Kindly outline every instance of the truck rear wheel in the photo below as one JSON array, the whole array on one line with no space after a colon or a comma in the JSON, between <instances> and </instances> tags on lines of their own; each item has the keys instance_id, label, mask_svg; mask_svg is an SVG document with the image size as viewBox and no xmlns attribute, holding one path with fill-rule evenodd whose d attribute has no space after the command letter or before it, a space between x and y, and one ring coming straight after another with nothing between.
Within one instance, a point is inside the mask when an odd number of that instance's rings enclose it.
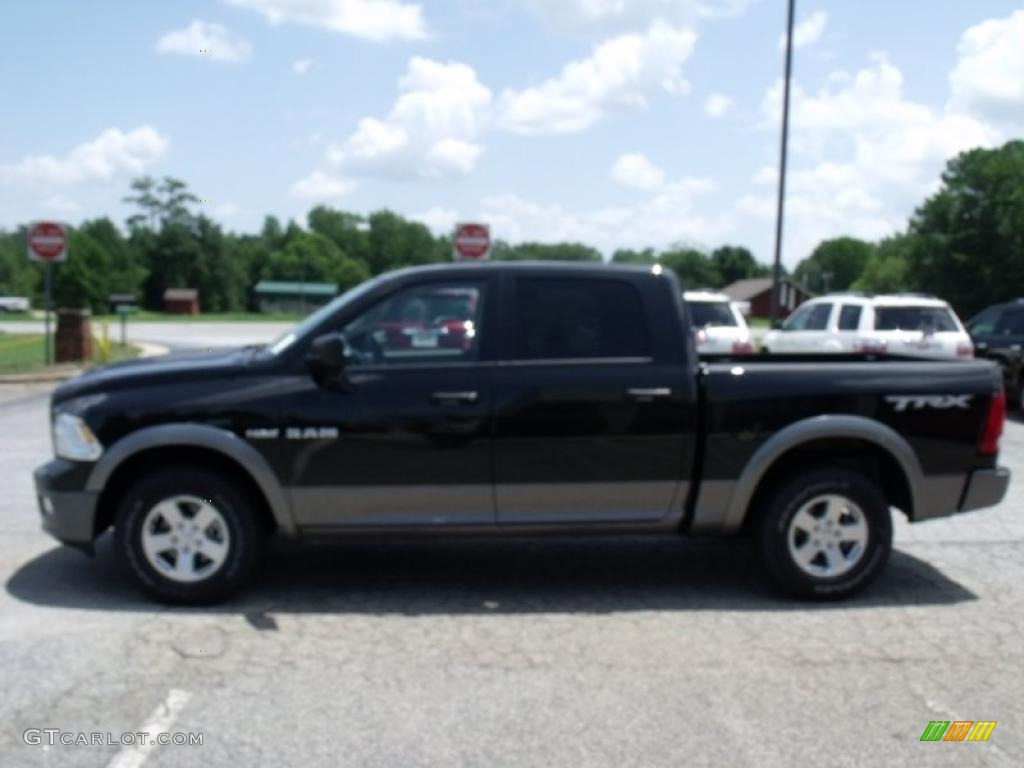
<instances>
[{"instance_id":1,"label":"truck rear wheel","mask_svg":"<svg viewBox=\"0 0 1024 768\"><path fill-rule=\"evenodd\" d=\"M803 473L782 484L771 496L760 522L759 543L762 557L769 574L779 587L796 597L816 599L836 599L852 595L867 586L884 568L891 550L892 526L888 504L878 488L864 474L844 469L819 469Z\"/></svg>"},{"instance_id":2,"label":"truck rear wheel","mask_svg":"<svg viewBox=\"0 0 1024 768\"><path fill-rule=\"evenodd\" d=\"M239 589L249 578L259 559L264 533L253 512L253 502L241 488L231 481L202 469L175 466L144 477L128 490L121 499L115 526L115 540L118 553L144 592L162 601L180 604L208 604L222 600Z\"/></svg>"}]
</instances>

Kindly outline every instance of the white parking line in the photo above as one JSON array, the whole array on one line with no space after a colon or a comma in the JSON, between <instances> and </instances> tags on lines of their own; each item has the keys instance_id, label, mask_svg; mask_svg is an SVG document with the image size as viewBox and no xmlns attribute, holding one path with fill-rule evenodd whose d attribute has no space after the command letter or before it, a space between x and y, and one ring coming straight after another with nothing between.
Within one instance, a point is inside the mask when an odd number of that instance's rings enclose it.
<instances>
[{"instance_id":1,"label":"white parking line","mask_svg":"<svg viewBox=\"0 0 1024 768\"><path fill-rule=\"evenodd\" d=\"M158 734L167 732L176 719L179 713L191 696L189 692L172 688L164 701L151 713L149 717L134 733L147 733L146 738L138 743L123 747L107 765L107 768L140 768L144 763Z\"/></svg>"}]
</instances>

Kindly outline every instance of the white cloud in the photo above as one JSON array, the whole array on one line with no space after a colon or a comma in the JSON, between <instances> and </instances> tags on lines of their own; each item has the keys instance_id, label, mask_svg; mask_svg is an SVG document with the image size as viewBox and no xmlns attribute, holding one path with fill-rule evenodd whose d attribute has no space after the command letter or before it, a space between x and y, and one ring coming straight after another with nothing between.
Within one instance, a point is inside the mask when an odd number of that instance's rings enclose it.
<instances>
[{"instance_id":1,"label":"white cloud","mask_svg":"<svg viewBox=\"0 0 1024 768\"><path fill-rule=\"evenodd\" d=\"M591 29L602 32L616 32L646 28L652 21L662 20L675 25L693 25L698 19L741 15L755 0L528 0L528 6L543 19L553 25L574 30Z\"/></svg>"},{"instance_id":2,"label":"white cloud","mask_svg":"<svg viewBox=\"0 0 1024 768\"><path fill-rule=\"evenodd\" d=\"M310 70L313 64L313 60L308 58L301 58L294 61L291 67L294 74L299 75L304 75Z\"/></svg>"},{"instance_id":3,"label":"white cloud","mask_svg":"<svg viewBox=\"0 0 1024 768\"><path fill-rule=\"evenodd\" d=\"M726 115L732 108L734 103L732 98L726 95L718 93L713 93L706 98L704 108L707 115L713 118L720 118Z\"/></svg>"},{"instance_id":4,"label":"white cloud","mask_svg":"<svg viewBox=\"0 0 1024 768\"><path fill-rule=\"evenodd\" d=\"M1018 131L1024 128L1024 10L1018 10L1006 18L988 20L966 30L959 41L956 64L950 75L951 107L1009 124Z\"/></svg>"},{"instance_id":5,"label":"white cloud","mask_svg":"<svg viewBox=\"0 0 1024 768\"><path fill-rule=\"evenodd\" d=\"M450 235L460 217L457 210L440 206L434 206L426 210L411 215L410 219L422 223L437 235Z\"/></svg>"},{"instance_id":6,"label":"white cloud","mask_svg":"<svg viewBox=\"0 0 1024 768\"><path fill-rule=\"evenodd\" d=\"M612 179L620 185L642 190L651 190L663 186L665 179L664 171L642 154L638 153L627 153L622 155L615 161L610 174Z\"/></svg>"},{"instance_id":7,"label":"white cloud","mask_svg":"<svg viewBox=\"0 0 1024 768\"><path fill-rule=\"evenodd\" d=\"M566 64L560 75L523 90L507 90L502 93L498 106L498 123L507 130L524 134L569 133L583 130L610 114L646 107L651 97L659 91L684 94L689 88L682 75L682 67L692 52L697 35L689 29L673 27L663 21L654 21L644 33L621 35L597 45L589 57Z\"/></svg>"},{"instance_id":8,"label":"white cloud","mask_svg":"<svg viewBox=\"0 0 1024 768\"><path fill-rule=\"evenodd\" d=\"M483 149L479 141L492 101L491 92L480 83L472 66L455 62L443 63L420 57L413 57L399 83L399 96L386 118L366 117L360 120L356 131L341 144L328 147L328 161L350 174L390 178L425 178L434 179L464 176L472 171Z\"/></svg>"},{"instance_id":9,"label":"white cloud","mask_svg":"<svg viewBox=\"0 0 1024 768\"><path fill-rule=\"evenodd\" d=\"M433 178L443 178L451 176L465 176L471 172L482 150L480 145L452 138L446 138L440 140L433 145L424 157L424 172L426 176Z\"/></svg>"},{"instance_id":10,"label":"white cloud","mask_svg":"<svg viewBox=\"0 0 1024 768\"><path fill-rule=\"evenodd\" d=\"M82 213L82 207L77 201L59 193L49 197L43 201L42 206L44 210L55 215L68 218L77 217Z\"/></svg>"},{"instance_id":11,"label":"white cloud","mask_svg":"<svg viewBox=\"0 0 1024 768\"><path fill-rule=\"evenodd\" d=\"M316 169L306 177L294 183L291 187L289 192L290 196L296 199L310 201L326 201L338 199L348 194L354 189L355 185L352 181L339 176L332 176Z\"/></svg>"},{"instance_id":12,"label":"white cloud","mask_svg":"<svg viewBox=\"0 0 1024 768\"><path fill-rule=\"evenodd\" d=\"M156 50L161 53L182 55L231 62L240 62L248 59L252 49L251 45L243 39L231 33L222 25L194 19L186 28L168 32L159 39L156 45Z\"/></svg>"},{"instance_id":13,"label":"white cloud","mask_svg":"<svg viewBox=\"0 0 1024 768\"><path fill-rule=\"evenodd\" d=\"M620 247L641 248L652 246L667 246L675 243L718 244L732 232L733 224L730 214L702 215L694 209L694 199L714 189L714 185L704 178L685 178L664 185L656 194L634 205L608 206L586 211L573 211L558 203L543 204L512 194L487 197L481 203L479 217L491 224L492 236L512 242L533 241L545 242L578 241L593 245L608 255Z\"/></svg>"},{"instance_id":14,"label":"white cloud","mask_svg":"<svg viewBox=\"0 0 1024 768\"><path fill-rule=\"evenodd\" d=\"M393 0L225 0L229 5L257 12L274 25L285 23L308 25L379 42L397 39L406 40L416 40L428 38L428 32L421 5Z\"/></svg>"},{"instance_id":15,"label":"white cloud","mask_svg":"<svg viewBox=\"0 0 1024 768\"><path fill-rule=\"evenodd\" d=\"M909 214L934 187L946 160L959 152L977 146L992 146L1002 141L1002 134L990 125L952 109L938 110L905 97L903 73L883 55L874 55L870 64L853 74L834 73L817 93L808 93L798 87L793 90L792 113L791 171L787 181L786 262L793 263L806 255L819 240L842 234L874 239L905 226ZM774 189L742 197L737 205L741 212L765 219L774 218ZM762 106L766 128L776 132L781 104L781 83L777 83L766 96ZM775 183L775 168L764 167L755 175L754 184L764 186Z\"/></svg>"},{"instance_id":16,"label":"white cloud","mask_svg":"<svg viewBox=\"0 0 1024 768\"><path fill-rule=\"evenodd\" d=\"M823 35L828 21L828 14L824 11L817 11L795 25L793 35L793 49L799 49L813 44L819 41ZM786 35L784 32L779 38L779 49L784 51L786 43Z\"/></svg>"},{"instance_id":17,"label":"white cloud","mask_svg":"<svg viewBox=\"0 0 1024 768\"><path fill-rule=\"evenodd\" d=\"M138 174L165 155L169 142L152 126L144 125L126 133L116 128L107 129L94 139L76 146L66 157L60 158L49 155L37 155L29 156L14 164L0 166L0 179L6 182L21 181L54 185L71 185L92 181L108 181L119 175Z\"/></svg>"}]
</instances>

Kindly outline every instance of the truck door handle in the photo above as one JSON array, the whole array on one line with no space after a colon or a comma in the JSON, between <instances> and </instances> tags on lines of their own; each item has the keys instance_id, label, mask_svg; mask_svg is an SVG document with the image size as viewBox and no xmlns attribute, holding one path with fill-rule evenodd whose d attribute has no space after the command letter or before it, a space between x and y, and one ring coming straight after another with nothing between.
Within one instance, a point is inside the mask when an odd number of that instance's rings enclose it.
<instances>
[{"instance_id":1,"label":"truck door handle","mask_svg":"<svg viewBox=\"0 0 1024 768\"><path fill-rule=\"evenodd\" d=\"M630 388L626 390L627 396L634 400L641 402L649 402L659 398L666 398L671 396L672 390L667 387L656 387L652 388Z\"/></svg>"},{"instance_id":2,"label":"truck door handle","mask_svg":"<svg viewBox=\"0 0 1024 768\"><path fill-rule=\"evenodd\" d=\"M478 399L478 393L475 391L439 391L431 394L431 399L434 403L443 405L466 404L475 403Z\"/></svg>"}]
</instances>

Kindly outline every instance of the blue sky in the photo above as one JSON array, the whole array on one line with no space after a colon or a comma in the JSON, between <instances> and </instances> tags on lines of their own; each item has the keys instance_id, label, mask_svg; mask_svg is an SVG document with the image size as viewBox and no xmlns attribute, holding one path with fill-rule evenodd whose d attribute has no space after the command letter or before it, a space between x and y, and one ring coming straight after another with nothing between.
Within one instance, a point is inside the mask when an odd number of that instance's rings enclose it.
<instances>
[{"instance_id":1,"label":"blue sky","mask_svg":"<svg viewBox=\"0 0 1024 768\"><path fill-rule=\"evenodd\" d=\"M456 219L482 219L507 241L579 239L610 253L615 247L744 244L763 260L771 258L784 0L426 0L177 0L171 3L40 1L6 6L0 31L5 57L0 84L8 108L0 127L0 226L8 228L32 218L127 217L122 200L134 175L179 176L205 201L202 209L233 231L255 231L266 213L299 220L318 202L363 213L387 206L445 232ZM791 267L822 238L846 233L874 239L901 228L914 207L936 186L944 160L968 146L993 146L1024 133L1024 2L936 0L836 2L798 0L791 189L784 260Z\"/></svg>"}]
</instances>

